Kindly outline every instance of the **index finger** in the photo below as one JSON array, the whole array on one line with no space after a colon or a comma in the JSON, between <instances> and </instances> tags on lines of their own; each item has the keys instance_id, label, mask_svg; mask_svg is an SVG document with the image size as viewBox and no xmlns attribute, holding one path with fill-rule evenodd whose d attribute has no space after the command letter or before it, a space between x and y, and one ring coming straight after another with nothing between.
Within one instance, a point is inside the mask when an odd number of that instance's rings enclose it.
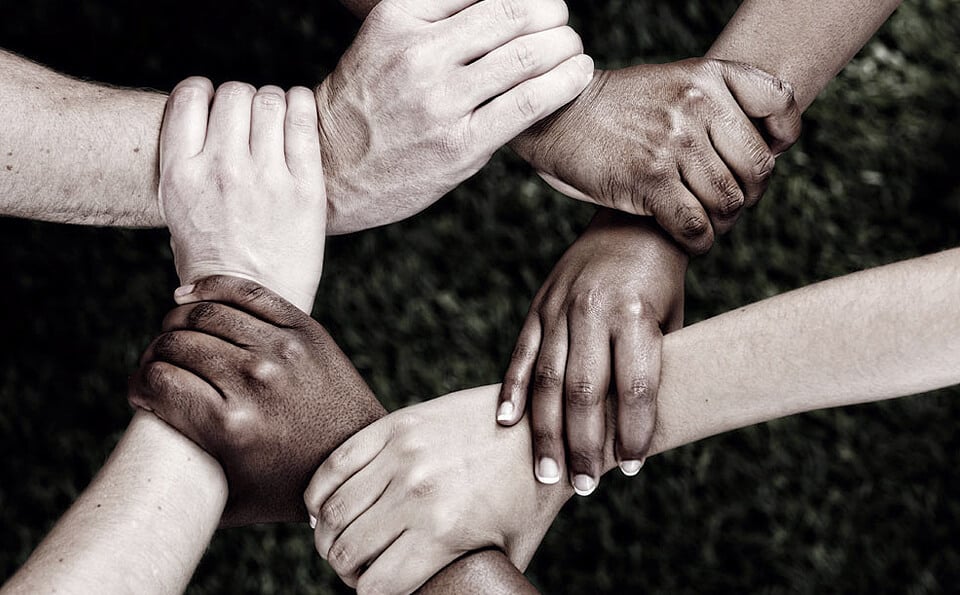
<instances>
[{"instance_id":1,"label":"index finger","mask_svg":"<svg viewBox=\"0 0 960 595\"><path fill-rule=\"evenodd\" d=\"M181 305L202 301L215 301L232 305L239 309L276 326L291 328L301 327L312 320L309 316L274 292L254 281L238 277L222 275L216 275L201 279L190 285L180 287L174 292L175 301Z\"/></svg>"},{"instance_id":2,"label":"index finger","mask_svg":"<svg viewBox=\"0 0 960 595\"><path fill-rule=\"evenodd\" d=\"M205 141L210 103L215 93L212 84L208 78L195 76L186 79L178 84L171 93L166 104L160 138L160 165L161 171L167 163L196 156L202 151Z\"/></svg>"},{"instance_id":3,"label":"index finger","mask_svg":"<svg viewBox=\"0 0 960 595\"><path fill-rule=\"evenodd\" d=\"M721 72L727 86L745 114L752 118L762 119L770 147L775 156L785 151L796 142L799 137L802 127L801 113L795 101L792 87L787 83L764 71L742 63L721 61Z\"/></svg>"}]
</instances>

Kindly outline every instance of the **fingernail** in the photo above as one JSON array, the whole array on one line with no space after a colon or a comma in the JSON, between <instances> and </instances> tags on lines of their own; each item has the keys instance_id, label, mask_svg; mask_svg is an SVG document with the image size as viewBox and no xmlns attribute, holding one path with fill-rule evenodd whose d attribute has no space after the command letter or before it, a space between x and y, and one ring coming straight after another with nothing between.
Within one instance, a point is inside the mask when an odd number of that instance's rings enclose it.
<instances>
[{"instance_id":1,"label":"fingernail","mask_svg":"<svg viewBox=\"0 0 960 595\"><path fill-rule=\"evenodd\" d=\"M183 297L188 295L192 293L195 288L195 284L190 284L181 286L174 290L174 297Z\"/></svg>"},{"instance_id":2,"label":"fingernail","mask_svg":"<svg viewBox=\"0 0 960 595\"><path fill-rule=\"evenodd\" d=\"M579 474L573 477L573 487L577 495L582 496L587 496L593 493L597 486L596 481L590 476L583 474Z\"/></svg>"},{"instance_id":3,"label":"fingernail","mask_svg":"<svg viewBox=\"0 0 960 595\"><path fill-rule=\"evenodd\" d=\"M497 414L497 420L500 422L505 422L512 421L513 416L515 408L512 402L508 401L504 401L499 407Z\"/></svg>"},{"instance_id":4,"label":"fingernail","mask_svg":"<svg viewBox=\"0 0 960 595\"><path fill-rule=\"evenodd\" d=\"M540 458L540 460L535 470L536 479L541 483L549 485L557 483L560 479L560 473L558 463L553 459L548 457Z\"/></svg>"},{"instance_id":5,"label":"fingernail","mask_svg":"<svg viewBox=\"0 0 960 595\"><path fill-rule=\"evenodd\" d=\"M644 463L644 460L627 460L619 462L620 469L624 475L632 477L638 474Z\"/></svg>"},{"instance_id":6,"label":"fingernail","mask_svg":"<svg viewBox=\"0 0 960 595\"><path fill-rule=\"evenodd\" d=\"M317 519L314 515L310 514L309 517L309 524L311 529L315 529L317 525Z\"/></svg>"}]
</instances>

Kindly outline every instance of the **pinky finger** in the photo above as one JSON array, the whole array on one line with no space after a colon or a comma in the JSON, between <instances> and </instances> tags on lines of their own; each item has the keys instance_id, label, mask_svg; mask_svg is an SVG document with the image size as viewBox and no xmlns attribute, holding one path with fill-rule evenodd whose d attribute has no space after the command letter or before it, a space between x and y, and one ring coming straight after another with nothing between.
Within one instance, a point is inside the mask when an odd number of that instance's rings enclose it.
<instances>
[{"instance_id":1,"label":"pinky finger","mask_svg":"<svg viewBox=\"0 0 960 595\"><path fill-rule=\"evenodd\" d=\"M491 154L538 121L570 102L586 88L593 76L594 68L593 59L583 53L566 60L547 73L528 80L497 97L474 112L471 124L474 132L474 138L481 139L480 144L485 146Z\"/></svg>"},{"instance_id":2,"label":"pinky finger","mask_svg":"<svg viewBox=\"0 0 960 595\"><path fill-rule=\"evenodd\" d=\"M529 392L530 382L539 351L542 332L539 316L532 308L519 334L500 392L496 417L499 424L508 426L516 424L523 416Z\"/></svg>"},{"instance_id":3,"label":"pinky finger","mask_svg":"<svg viewBox=\"0 0 960 595\"><path fill-rule=\"evenodd\" d=\"M321 150L319 136L317 110L314 92L304 87L293 87L286 93L287 107L284 125L284 148L288 170L294 175L300 177L307 177L313 174L321 174Z\"/></svg>"},{"instance_id":4,"label":"pinky finger","mask_svg":"<svg viewBox=\"0 0 960 595\"><path fill-rule=\"evenodd\" d=\"M624 330L613 340L614 362L618 399L616 452L620 467L624 474L631 476L638 472L649 450L655 428L657 397L659 386L661 359L662 336L657 321L650 319L644 319Z\"/></svg>"},{"instance_id":5,"label":"pinky finger","mask_svg":"<svg viewBox=\"0 0 960 595\"><path fill-rule=\"evenodd\" d=\"M340 486L374 459L384 447L392 431L390 417L385 417L361 430L348 439L327 457L314 474L304 494L304 502L310 517L311 526L315 527L317 522L316 518L320 508L334 493Z\"/></svg>"}]
</instances>

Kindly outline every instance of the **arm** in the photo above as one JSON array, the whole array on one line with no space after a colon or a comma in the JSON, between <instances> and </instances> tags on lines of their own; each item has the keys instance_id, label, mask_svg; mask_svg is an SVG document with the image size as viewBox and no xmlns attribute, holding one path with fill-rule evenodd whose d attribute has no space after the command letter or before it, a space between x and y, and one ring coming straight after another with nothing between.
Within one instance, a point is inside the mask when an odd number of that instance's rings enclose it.
<instances>
[{"instance_id":1,"label":"arm","mask_svg":"<svg viewBox=\"0 0 960 595\"><path fill-rule=\"evenodd\" d=\"M702 322L664 337L657 423L650 450L652 454L733 429L813 409L849 405L932 390L960 382L960 249L953 250L857 273L796 290ZM462 549L493 544L504 548L514 563L525 568L552 519L573 492L569 484L542 485L532 478L531 429L526 423L504 430L482 415L496 404L498 386L488 386L456 393L398 411L348 440L319 469L305 495L308 509L318 515L317 548L322 555L342 556L351 562L334 567L350 579L360 566L369 565L359 580L390 577L398 584L429 572ZM607 431L604 470L615 466L611 431ZM407 536L400 551L383 542L383 536L400 534ZM408 551L420 553L418 566L409 565ZM379 494L373 499L352 500L357 493Z\"/></svg>"},{"instance_id":2,"label":"arm","mask_svg":"<svg viewBox=\"0 0 960 595\"><path fill-rule=\"evenodd\" d=\"M3 121L0 136L0 215L67 223L153 227L164 225L156 200L158 137L166 96L155 92L113 88L67 77L0 49L0 112Z\"/></svg>"},{"instance_id":3,"label":"arm","mask_svg":"<svg viewBox=\"0 0 960 595\"><path fill-rule=\"evenodd\" d=\"M227 496L226 480L217 462L196 445L150 414L138 413L103 468L24 564L2 589L3 594L53 593L129 593L162 594L183 592L216 527Z\"/></svg>"},{"instance_id":4,"label":"arm","mask_svg":"<svg viewBox=\"0 0 960 595\"><path fill-rule=\"evenodd\" d=\"M823 89L866 43L900 4L902 0L838 0L827 2L799 2L764 0L745 0L707 53L707 57L746 63L775 75L792 86L798 106L804 111Z\"/></svg>"}]
</instances>

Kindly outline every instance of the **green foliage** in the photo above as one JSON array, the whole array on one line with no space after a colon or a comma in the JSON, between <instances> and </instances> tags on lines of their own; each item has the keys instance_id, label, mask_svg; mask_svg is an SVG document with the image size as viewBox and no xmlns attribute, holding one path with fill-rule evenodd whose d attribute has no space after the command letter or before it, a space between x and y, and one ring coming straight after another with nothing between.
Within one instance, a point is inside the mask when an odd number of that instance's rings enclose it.
<instances>
[{"instance_id":1,"label":"green foliage","mask_svg":"<svg viewBox=\"0 0 960 595\"><path fill-rule=\"evenodd\" d=\"M800 416L706 440L653 459L638 478L605 477L597 494L567 505L527 573L547 593L692 592L937 592L953 590L960 577L960 552L952 535L960 528L960 483L952 467L960 448L953 425L960 413L957 388L929 396ZM780 160L768 196L709 255L694 262L688 280L688 323L810 282L960 244L960 182L955 164L960 144L960 3L953 0L910 0L808 111L802 141ZM0 312L0 506L0 578L12 573L97 470L130 417L123 397L126 378L171 303L172 264L164 233L75 228L1 220L0 258L8 279ZM484 171L420 217L382 229L330 241L328 263L315 315L329 327L388 408L394 408L463 387L498 381L532 294L593 211L546 190L515 157L501 153ZM190 73L286 85L308 82L330 69L357 26L335 3L244 1L222 16L222 3L194 2L186 14L160 4L149 21L140 17L138 4L87 2L66 6L43 0L4 6L0 44L74 74L119 84L167 88ZM570 3L576 25L600 65L610 67L642 61L663 61L703 53L737 2L578 0ZM217 536L195 578L190 593L346 593L315 554L305 525L231 530Z\"/></svg>"}]
</instances>

